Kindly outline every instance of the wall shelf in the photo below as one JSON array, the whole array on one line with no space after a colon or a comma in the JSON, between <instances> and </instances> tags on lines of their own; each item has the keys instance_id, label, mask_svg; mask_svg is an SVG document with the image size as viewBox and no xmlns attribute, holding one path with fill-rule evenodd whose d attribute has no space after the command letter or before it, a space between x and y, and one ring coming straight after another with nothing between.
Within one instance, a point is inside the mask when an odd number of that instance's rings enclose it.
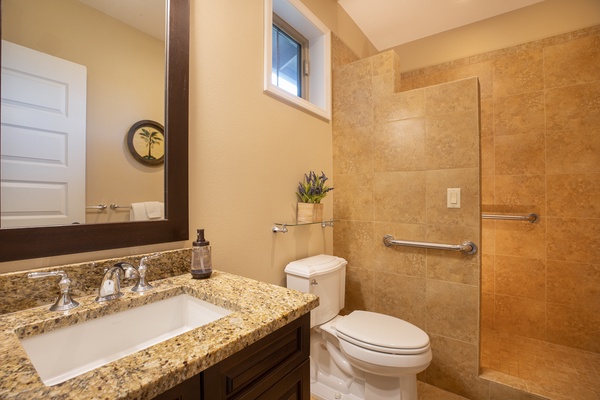
<instances>
[{"instance_id":1,"label":"wall shelf","mask_svg":"<svg viewBox=\"0 0 600 400\"><path fill-rule=\"evenodd\" d=\"M304 226L315 225L320 224L322 228L329 227L333 227L335 219L326 220L310 223L274 223L271 229L273 233L288 233L288 227L293 227Z\"/></svg>"}]
</instances>

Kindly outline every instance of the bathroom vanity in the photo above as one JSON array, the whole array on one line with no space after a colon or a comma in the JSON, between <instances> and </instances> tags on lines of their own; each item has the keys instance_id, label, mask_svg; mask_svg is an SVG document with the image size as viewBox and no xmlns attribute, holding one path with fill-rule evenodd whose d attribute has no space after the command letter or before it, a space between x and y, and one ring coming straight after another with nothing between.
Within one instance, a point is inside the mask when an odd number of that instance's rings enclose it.
<instances>
[{"instance_id":1,"label":"bathroom vanity","mask_svg":"<svg viewBox=\"0 0 600 400\"><path fill-rule=\"evenodd\" d=\"M96 303L94 295L75 298L81 306L66 312L50 312L47 305L10 313L0 316L0 399L44 398L83 399L206 399L309 398L309 345L310 311L318 305L318 297L215 270L210 279L196 281L186 274L151 282L156 289L142 295L136 294L125 288L123 298L104 303ZM229 310L230 314L221 318L52 386L44 385L21 343L22 339L94 319L98 319L127 310L174 297L185 294ZM77 346L95 346L94 342L87 343L84 338L76 338L63 351L77 351ZM130 332L114 332L106 337L106 341L118 341L127 336Z\"/></svg>"}]
</instances>

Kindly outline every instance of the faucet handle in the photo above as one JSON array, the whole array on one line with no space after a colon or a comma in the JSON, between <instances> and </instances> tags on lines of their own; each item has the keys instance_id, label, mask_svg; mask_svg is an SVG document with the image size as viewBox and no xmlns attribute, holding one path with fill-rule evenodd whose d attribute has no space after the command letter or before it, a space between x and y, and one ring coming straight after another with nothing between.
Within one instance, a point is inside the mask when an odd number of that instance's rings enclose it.
<instances>
[{"instance_id":1,"label":"faucet handle","mask_svg":"<svg viewBox=\"0 0 600 400\"><path fill-rule=\"evenodd\" d=\"M150 290L154 288L151 284L146 281L146 273L148 268L146 264L148 260L157 258L161 255L157 254L153 254L155 255L147 256L143 257L140 261L140 265L138 269L139 277L138 283L134 286L131 290L138 293L142 293Z\"/></svg>"},{"instance_id":2,"label":"faucet handle","mask_svg":"<svg viewBox=\"0 0 600 400\"><path fill-rule=\"evenodd\" d=\"M58 284L60 288L61 293L54 304L48 309L51 311L66 311L76 307L80 304L71 298L70 291L71 281L63 270L59 271L39 272L33 272L28 274L28 278L33 279L43 278L48 277L60 276L61 278Z\"/></svg>"}]
</instances>

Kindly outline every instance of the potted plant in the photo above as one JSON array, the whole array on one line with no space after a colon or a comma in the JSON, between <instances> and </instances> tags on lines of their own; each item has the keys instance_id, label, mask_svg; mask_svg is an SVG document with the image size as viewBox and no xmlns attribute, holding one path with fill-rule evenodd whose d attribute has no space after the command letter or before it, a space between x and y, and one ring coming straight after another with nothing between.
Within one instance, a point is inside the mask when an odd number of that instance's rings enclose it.
<instances>
[{"instance_id":1,"label":"potted plant","mask_svg":"<svg viewBox=\"0 0 600 400\"><path fill-rule=\"evenodd\" d=\"M327 193L333 189L333 187L328 187L325 183L328 179L323 171L319 177L314 171L310 171L309 174L304 174L304 181L299 182L298 189L296 193L299 199L297 206L297 223L304 223L321 222L323 217L323 204L320 203L322 199L326 197Z\"/></svg>"}]
</instances>

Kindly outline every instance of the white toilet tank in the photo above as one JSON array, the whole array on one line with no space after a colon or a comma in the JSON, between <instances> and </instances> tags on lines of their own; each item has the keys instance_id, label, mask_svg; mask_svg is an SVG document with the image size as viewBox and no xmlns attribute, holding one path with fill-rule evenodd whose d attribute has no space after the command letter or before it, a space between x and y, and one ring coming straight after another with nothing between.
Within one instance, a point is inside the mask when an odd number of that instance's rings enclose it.
<instances>
[{"instance_id":1,"label":"white toilet tank","mask_svg":"<svg viewBox=\"0 0 600 400\"><path fill-rule=\"evenodd\" d=\"M311 327L323 324L335 317L344 306L345 286L345 272L347 261L339 257L328 255L318 255L290 262L286 267L285 271L287 275L287 287L291 289L314 294L318 296L320 301L319 306L311 311Z\"/></svg>"}]
</instances>

